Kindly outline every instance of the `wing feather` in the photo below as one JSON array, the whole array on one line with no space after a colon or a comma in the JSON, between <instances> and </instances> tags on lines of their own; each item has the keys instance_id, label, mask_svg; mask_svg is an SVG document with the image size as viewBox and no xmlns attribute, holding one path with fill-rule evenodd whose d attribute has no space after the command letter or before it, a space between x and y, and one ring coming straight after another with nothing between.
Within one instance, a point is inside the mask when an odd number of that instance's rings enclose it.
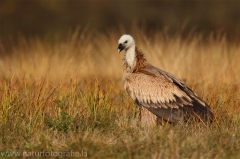
<instances>
[{"instance_id":1,"label":"wing feather","mask_svg":"<svg viewBox=\"0 0 240 159\"><path fill-rule=\"evenodd\" d=\"M186 84L176 77L171 74L161 70L149 64L145 69L141 70L136 73L126 73L123 77L123 81L124 87L137 105L146 107L150 111L154 114L167 120L171 122L178 121L184 117L188 118L188 117L192 115L196 115L201 116L204 120L208 121L208 120L212 121L214 117L210 107L193 92Z\"/></svg>"},{"instance_id":2,"label":"wing feather","mask_svg":"<svg viewBox=\"0 0 240 159\"><path fill-rule=\"evenodd\" d=\"M132 73L126 73L123 78L124 87L125 87L131 97L134 101L137 100L139 104L141 104L145 106L146 107L167 108L177 108L182 107L185 105L191 105L192 100L191 99L185 92L180 89L172 82L163 76L152 76L144 74Z\"/></svg>"}]
</instances>

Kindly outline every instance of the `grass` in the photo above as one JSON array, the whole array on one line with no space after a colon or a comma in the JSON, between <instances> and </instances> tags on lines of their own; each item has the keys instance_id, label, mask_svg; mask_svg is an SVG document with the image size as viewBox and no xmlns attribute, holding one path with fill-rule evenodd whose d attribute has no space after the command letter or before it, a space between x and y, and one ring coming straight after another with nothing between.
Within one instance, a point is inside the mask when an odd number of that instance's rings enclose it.
<instances>
[{"instance_id":1,"label":"grass","mask_svg":"<svg viewBox=\"0 0 240 159\"><path fill-rule=\"evenodd\" d=\"M239 57L240 47L239 43L231 43L226 40L224 35L214 33L207 38L202 38L200 34L190 34L184 39L178 34L172 37L168 36L167 32L157 31L150 35L144 33L138 28L134 28L130 32L135 38L138 48L145 52L147 58L152 64L176 75L187 82L212 108L216 116L216 121L208 127L199 124L187 125L169 125L152 128L138 126L138 109L124 90L121 83L121 78L124 72L121 67L121 59L123 55L117 55L117 41L125 29L113 30L107 34L94 34L88 30L80 29L73 33L64 41L57 40L50 44L45 39L30 39L20 38L17 44L8 49L4 44L0 44L1 55L0 60L0 145L1 157L17 156L12 154L18 152L77 152L79 157L96 158L240 158L240 93L239 89L240 83L240 73ZM69 158L77 158L76 153ZM60 157L67 156L58 154Z\"/></svg>"}]
</instances>

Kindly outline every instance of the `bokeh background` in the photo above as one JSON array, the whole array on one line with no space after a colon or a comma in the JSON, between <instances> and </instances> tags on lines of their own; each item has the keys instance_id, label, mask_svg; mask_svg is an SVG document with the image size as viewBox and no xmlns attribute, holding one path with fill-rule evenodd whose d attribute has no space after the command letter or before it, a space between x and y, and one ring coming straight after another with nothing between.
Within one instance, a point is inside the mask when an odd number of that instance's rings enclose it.
<instances>
[{"instance_id":1,"label":"bokeh background","mask_svg":"<svg viewBox=\"0 0 240 159\"><path fill-rule=\"evenodd\" d=\"M104 1L93 0L0 0L0 75L8 73L10 78L12 74L23 74L27 77L41 78L47 74L53 78L60 79L75 75L88 78L89 76L98 74L104 76L120 78L122 74L121 63L121 56L116 55L117 42L120 36L125 33L130 34L134 37L138 47L145 52L146 58L154 65L170 72L182 78L191 77L197 77L196 72L200 75L199 71L204 69L209 70L210 66L203 69L198 66L206 66L206 60L211 65L213 78L208 78L215 81L216 71L219 63L224 63L228 66L232 65L236 62L230 62L222 55L223 51L230 59L234 59L237 54L240 41L240 0L222 1L224 0L195 0L191 1L187 0L182 1L176 0L170 1L142 0L138 1L134 0L102 0ZM204 64L197 64L199 60L200 56L204 56ZM195 64L201 70L192 69L192 76L189 70L189 66L194 68ZM220 58L214 66L213 64L217 57ZM178 66L182 67L183 72L179 71ZM238 72L235 65L233 71ZM184 63L180 56L185 57ZM174 65L169 63L169 61L174 61ZM231 75L236 78L235 73ZM230 69L226 67L228 73ZM211 60L210 54L213 55Z\"/></svg>"},{"instance_id":2,"label":"bokeh background","mask_svg":"<svg viewBox=\"0 0 240 159\"><path fill-rule=\"evenodd\" d=\"M167 29L170 35L180 31L184 35L191 31L201 32L203 34L207 36L210 32L224 32L229 40L240 40L240 0L234 0L227 1L221 0L210 0L206 1L192 0L194 1L186 0L182 1L178 0L170 1L142 0L138 1L116 0L102 0L104 1L92 0L87 1L79 0L0 0L0 37L2 42L7 42L10 38L13 42L18 36L35 37L47 37L50 41L54 36L58 35L58 38L64 38L70 32L78 27L87 27L93 31L109 32L109 29L123 27L127 30L131 28L133 24L141 27L146 32L152 32Z\"/></svg>"}]
</instances>

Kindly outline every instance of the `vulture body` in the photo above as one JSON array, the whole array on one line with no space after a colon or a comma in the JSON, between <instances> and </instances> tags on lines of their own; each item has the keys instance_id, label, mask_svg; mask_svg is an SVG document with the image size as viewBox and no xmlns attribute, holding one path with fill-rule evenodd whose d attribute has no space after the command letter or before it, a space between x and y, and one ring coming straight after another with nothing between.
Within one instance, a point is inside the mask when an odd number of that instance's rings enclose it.
<instances>
[{"instance_id":1,"label":"vulture body","mask_svg":"<svg viewBox=\"0 0 240 159\"><path fill-rule=\"evenodd\" d=\"M170 123L176 123L182 121L188 121L192 119L205 122L211 122L214 117L213 113L210 107L200 98L182 81L178 78L171 74L167 72L155 67L146 61L143 53L136 48L134 39L129 35L123 35L118 42L118 50L119 54L122 50L125 50L124 63L124 67L128 70L123 76L122 82L123 80L124 87L130 96L134 101L140 108L140 119L142 124L147 125L154 125L157 123L162 124L167 122Z\"/></svg>"}]
</instances>

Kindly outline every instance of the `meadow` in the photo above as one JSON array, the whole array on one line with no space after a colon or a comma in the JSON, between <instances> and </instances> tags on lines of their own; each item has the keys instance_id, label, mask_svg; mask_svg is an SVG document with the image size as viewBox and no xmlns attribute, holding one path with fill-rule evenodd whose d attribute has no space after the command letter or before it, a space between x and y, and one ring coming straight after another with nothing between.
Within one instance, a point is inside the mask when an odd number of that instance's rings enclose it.
<instances>
[{"instance_id":1,"label":"meadow","mask_svg":"<svg viewBox=\"0 0 240 159\"><path fill-rule=\"evenodd\" d=\"M0 157L17 157L15 152L56 152L55 156L42 153L41 157L86 158L191 158L240 158L240 66L239 62L240 56L240 42L229 42L223 33L212 33L205 37L198 33L192 32L183 38L180 33L170 36L167 31L157 31L147 34L136 27L129 32L135 39L137 47L142 50L150 63L177 76L182 79L201 97L212 107L216 119L211 125L205 126L201 124L181 125L171 125L157 126L152 128L140 126L138 122L138 109L122 87L121 79L123 74L122 61L123 53L117 54L117 42L120 36L127 31L123 29L110 30L106 33L91 32L90 30L83 28L78 29L63 40L56 38L50 42L43 38L30 38L20 37L17 43L10 47L2 43L0 45ZM78 155L63 154L63 152L78 152ZM35 156L29 154L30 158Z\"/></svg>"}]
</instances>

